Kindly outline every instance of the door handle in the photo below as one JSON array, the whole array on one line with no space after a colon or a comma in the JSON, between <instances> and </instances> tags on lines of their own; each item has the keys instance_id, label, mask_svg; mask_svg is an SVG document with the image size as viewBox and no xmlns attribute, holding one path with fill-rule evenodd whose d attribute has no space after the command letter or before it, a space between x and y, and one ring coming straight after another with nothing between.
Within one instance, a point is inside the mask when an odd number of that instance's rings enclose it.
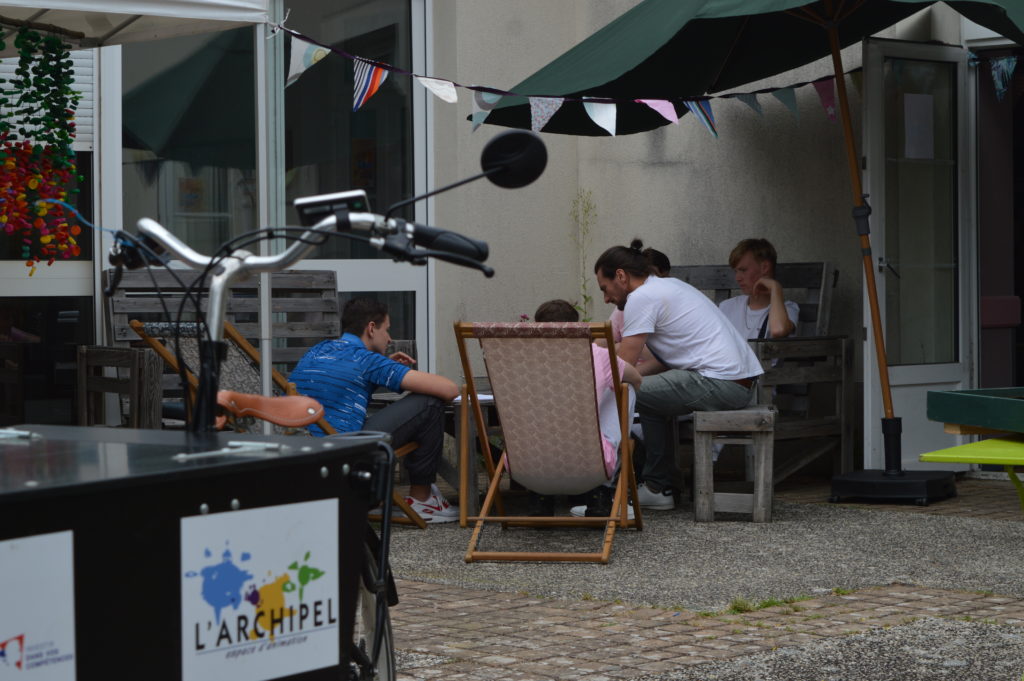
<instances>
[{"instance_id":1,"label":"door handle","mask_svg":"<svg viewBox=\"0 0 1024 681\"><path fill-rule=\"evenodd\" d=\"M901 279L899 272L895 269L891 263L887 261L882 257L878 257L878 271L883 274L887 268L897 279Z\"/></svg>"}]
</instances>

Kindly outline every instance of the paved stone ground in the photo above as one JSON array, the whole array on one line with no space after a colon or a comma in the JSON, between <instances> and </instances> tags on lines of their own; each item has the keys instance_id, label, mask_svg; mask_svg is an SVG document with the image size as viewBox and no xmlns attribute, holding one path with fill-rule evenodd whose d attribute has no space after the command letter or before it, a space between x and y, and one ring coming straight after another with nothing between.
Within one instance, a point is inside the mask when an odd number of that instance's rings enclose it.
<instances>
[{"instance_id":1,"label":"paved stone ground","mask_svg":"<svg viewBox=\"0 0 1024 681\"><path fill-rule=\"evenodd\" d=\"M692 666L802 648L875 630L907 627L925 618L942 618L958 624L1001 625L1016 650L996 678L1018 678L1024 667L1024 600L987 594L930 589L901 585L870 588L847 594L835 594L733 614L638 608L614 602L545 600L521 594L488 592L401 580L398 587L404 602L392 611L397 648L419 654L414 657L401 656L399 666L403 679L587 679L591 681L641 678L669 673ZM963 677L963 664L951 665Z\"/></svg>"},{"instance_id":2,"label":"paved stone ground","mask_svg":"<svg viewBox=\"0 0 1024 681\"><path fill-rule=\"evenodd\" d=\"M724 679L904 679L1020 679L1024 668L1024 598L981 591L931 588L908 584L880 584L851 591L815 589L813 594L787 603L732 603L733 611L703 612L691 610L643 607L619 601L538 597L527 593L475 589L457 585L399 579L400 604L392 610L400 679L592 679ZM857 517L863 509L973 518L993 523L992 530L1003 531L1022 520L1016 494L1007 481L961 480L958 498L926 507L883 504L851 504ZM778 499L798 503L825 503L828 485L803 485L778 491Z\"/></svg>"}]
</instances>

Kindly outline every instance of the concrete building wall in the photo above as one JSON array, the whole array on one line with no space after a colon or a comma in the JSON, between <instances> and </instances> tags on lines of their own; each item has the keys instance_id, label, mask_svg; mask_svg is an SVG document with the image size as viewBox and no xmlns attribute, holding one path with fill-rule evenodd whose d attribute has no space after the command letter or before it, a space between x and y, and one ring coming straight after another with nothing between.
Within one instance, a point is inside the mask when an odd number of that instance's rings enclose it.
<instances>
[{"instance_id":1,"label":"concrete building wall","mask_svg":"<svg viewBox=\"0 0 1024 681\"><path fill-rule=\"evenodd\" d=\"M552 296L581 300L577 251L570 234L569 206L578 191L592 191L597 215L584 257L588 274L601 250L637 237L667 254L674 264L720 264L738 240L756 235L773 241L782 261L832 261L841 273L833 305L832 332L855 338L858 380L862 358L862 263L850 213L853 202L841 124L827 119L813 86L797 89L798 116L769 94L759 96L764 115L759 115L735 98L712 100L720 138L713 138L692 115L652 132L613 138L573 137L543 134L550 156L548 171L534 186L509 192L481 184L441 196L436 203L437 223L489 240L497 274L492 280L442 264L438 269L439 371L453 377L459 374L454 348L445 339L453 319L515 320ZM438 0L435 6L435 71L465 82L509 88L634 5L635 1L555 3L488 0L460 3ZM469 134L470 102L459 100L459 116L439 115L434 129L438 184L474 173L482 143L504 129L485 125ZM959 23L946 14L926 11L883 33L884 38L957 41ZM743 92L811 80L833 73L831 59L824 59L785 75L739 88ZM861 151L861 94L847 76L853 127ZM610 312L589 275L593 320L604 320ZM861 45L856 43L842 52L846 71L861 66Z\"/></svg>"}]
</instances>

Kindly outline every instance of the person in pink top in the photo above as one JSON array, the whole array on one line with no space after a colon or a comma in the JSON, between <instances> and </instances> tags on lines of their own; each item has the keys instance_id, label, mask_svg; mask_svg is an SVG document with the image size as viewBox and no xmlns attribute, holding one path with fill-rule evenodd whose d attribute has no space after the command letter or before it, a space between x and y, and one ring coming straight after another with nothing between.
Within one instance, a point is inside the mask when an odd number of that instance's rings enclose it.
<instances>
[{"instance_id":1,"label":"person in pink top","mask_svg":"<svg viewBox=\"0 0 1024 681\"><path fill-rule=\"evenodd\" d=\"M593 361L605 466L610 481L586 494L587 504L572 507L571 514L577 516L608 516L610 512L614 490L614 481L619 465L618 448L621 443L621 430L619 422L608 350L592 343ZM579 313L572 304L564 300L557 299L542 303L534 314L534 322L579 322ZM630 385L628 411L632 414L635 398L634 390L640 387L642 379L638 371L620 358L616 358L621 381ZM554 498L531 494L532 512L537 515L553 515Z\"/></svg>"}]
</instances>

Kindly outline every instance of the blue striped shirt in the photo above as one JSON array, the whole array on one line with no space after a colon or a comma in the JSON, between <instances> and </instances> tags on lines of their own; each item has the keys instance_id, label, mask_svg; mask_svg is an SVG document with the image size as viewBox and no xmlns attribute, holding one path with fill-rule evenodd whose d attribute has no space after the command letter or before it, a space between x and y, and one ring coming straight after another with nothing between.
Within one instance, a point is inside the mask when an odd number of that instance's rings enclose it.
<instances>
[{"instance_id":1,"label":"blue striped shirt","mask_svg":"<svg viewBox=\"0 0 1024 681\"><path fill-rule=\"evenodd\" d=\"M368 402L377 385L395 393L401 391L401 383L410 368L378 353L368 350L360 338L352 333L345 333L340 339L324 341L311 348L303 357L289 376L289 381L294 382L299 393L312 397L324 406L326 420L340 433L361 430L366 419ZM325 434L318 426L312 425L308 428L313 435L321 436Z\"/></svg>"}]
</instances>

